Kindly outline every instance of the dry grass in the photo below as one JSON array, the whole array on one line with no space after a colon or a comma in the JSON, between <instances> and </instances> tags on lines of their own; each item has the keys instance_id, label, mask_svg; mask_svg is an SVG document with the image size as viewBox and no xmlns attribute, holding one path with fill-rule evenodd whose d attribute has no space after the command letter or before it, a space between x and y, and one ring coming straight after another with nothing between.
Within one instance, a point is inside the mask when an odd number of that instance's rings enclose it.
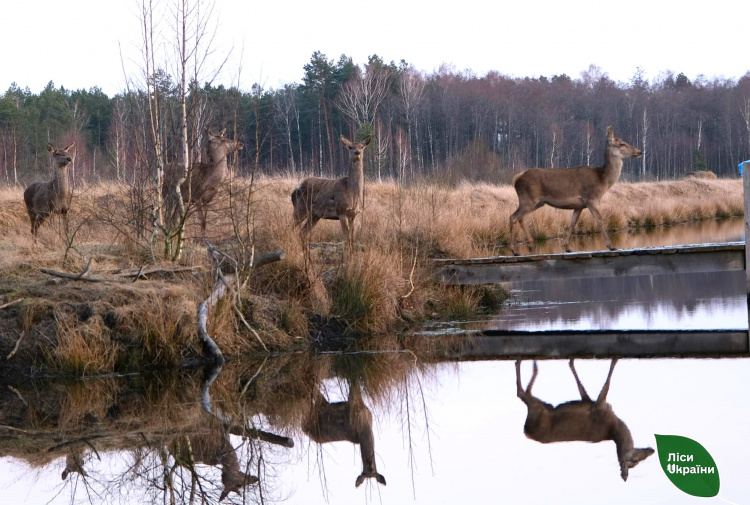
<instances>
[{"instance_id":1,"label":"dry grass","mask_svg":"<svg viewBox=\"0 0 750 505\"><path fill-rule=\"evenodd\" d=\"M355 333L384 334L421 320L430 312L461 313L485 305L487 293L439 288L432 280L427 259L437 257L476 257L507 254L508 218L518 204L513 187L464 182L452 187L426 182L404 187L392 182L367 183L365 209L357 224L357 251L344 259L342 232L338 221L321 221L312 234L312 242L323 243L306 259L298 233L293 227L290 194L298 180L290 178L259 178L252 187L244 180L236 180L209 214L208 240L237 259L248 254L253 243L256 255L283 248L286 259L253 272L242 298L242 313L272 348L286 348L306 342L314 316L337 316ZM39 267L80 272L90 259L94 275L111 275L116 269L136 269L150 263L146 211L125 185L103 184L75 192L67 235L60 219L52 218L41 227L38 244L32 242L20 188L0 189L0 303L24 296L26 302L12 309L18 316L0 322L1 351L7 352L24 327L32 337L20 348L28 359L51 341L55 344L45 352L46 365L79 373L150 364L174 364L199 353L194 325L196 304L210 293L214 281L196 219L189 219L187 247L179 263L203 266L203 274L126 285L94 285L68 281L50 286ZM637 229L743 215L742 180L688 178L680 181L617 184L602 200L602 214L610 230ZM253 336L239 323L228 300L211 314L209 330L226 354L251 352L256 346ZM565 236L571 212L545 207L528 216L529 227L539 242ZM59 307L66 302L89 306L92 315L84 321ZM576 230L580 234L595 234L599 230L588 212L583 213ZM160 257L162 245L153 251Z\"/></svg>"}]
</instances>

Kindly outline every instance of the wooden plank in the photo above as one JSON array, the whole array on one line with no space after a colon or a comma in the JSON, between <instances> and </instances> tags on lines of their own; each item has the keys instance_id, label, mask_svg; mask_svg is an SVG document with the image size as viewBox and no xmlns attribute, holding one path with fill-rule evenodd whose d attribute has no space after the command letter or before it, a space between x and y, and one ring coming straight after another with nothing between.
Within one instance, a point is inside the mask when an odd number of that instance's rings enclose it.
<instances>
[{"instance_id":1,"label":"wooden plank","mask_svg":"<svg viewBox=\"0 0 750 505\"><path fill-rule=\"evenodd\" d=\"M446 352L444 358L454 360L528 359L551 359L629 357L645 358L668 357L750 357L750 347L747 331L696 331L558 331L552 332L490 331L475 335L467 335L466 343Z\"/></svg>"},{"instance_id":2,"label":"wooden plank","mask_svg":"<svg viewBox=\"0 0 750 505\"><path fill-rule=\"evenodd\" d=\"M493 284L506 282L588 277L593 278L684 273L699 273L723 271L736 271L744 269L744 244L736 244L671 248L668 254L650 253L609 256L593 253L591 258L585 259L578 255L561 254L557 255L549 255L515 263L505 263L501 257L471 260L436 261L434 273L439 282L452 285Z\"/></svg>"}]
</instances>

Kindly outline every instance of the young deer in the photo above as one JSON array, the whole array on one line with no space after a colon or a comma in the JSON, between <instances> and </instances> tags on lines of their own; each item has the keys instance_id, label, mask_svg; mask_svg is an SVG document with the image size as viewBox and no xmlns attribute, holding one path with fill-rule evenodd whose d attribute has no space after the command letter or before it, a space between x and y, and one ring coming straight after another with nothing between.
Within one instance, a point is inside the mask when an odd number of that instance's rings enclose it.
<instances>
[{"instance_id":1,"label":"young deer","mask_svg":"<svg viewBox=\"0 0 750 505\"><path fill-rule=\"evenodd\" d=\"M57 213L62 215L63 219L67 220L67 214L70 207L71 195L71 188L68 178L68 168L72 161L70 150L76 145L72 143L63 149L58 149L49 142L46 149L52 154L55 167L53 178L48 181L31 183L24 192L24 201L30 218L32 236L36 239L38 228L51 214Z\"/></svg>"},{"instance_id":2,"label":"young deer","mask_svg":"<svg viewBox=\"0 0 750 505\"><path fill-rule=\"evenodd\" d=\"M605 150L605 164L601 167L583 166L557 169L543 168L532 168L518 174L513 182L519 201L518 209L510 216L510 247L513 254L518 255L515 238L515 224L519 222L524 232L529 248L533 247L533 241L524 219L525 216L546 204L556 208L573 210L569 230L563 245L565 251L570 252L569 243L574 228L583 209L588 208L598 225L604 237L605 243L610 250L614 250L599 212L599 204L604 194L613 186L620 176L623 164L623 159L642 156L642 151L615 136L610 125L607 129L607 138Z\"/></svg>"},{"instance_id":3,"label":"young deer","mask_svg":"<svg viewBox=\"0 0 750 505\"><path fill-rule=\"evenodd\" d=\"M258 482L258 477L247 474L241 471L236 451L232 445L227 430L220 428L203 432L182 436L170 444L169 450L178 465L188 468L191 472L195 472L195 464L203 464L211 466L221 465L221 473L222 489L219 502L228 496L230 492L240 493L244 487Z\"/></svg>"},{"instance_id":4,"label":"young deer","mask_svg":"<svg viewBox=\"0 0 750 505\"><path fill-rule=\"evenodd\" d=\"M361 397L361 392L357 384L351 384L347 401L333 403L329 403L318 390L313 402L313 408L311 414L305 422L302 429L312 440L320 444L338 441L348 441L354 444L359 444L363 468L362 473L356 478L355 487L359 487L366 478L375 478L378 483L386 485L385 477L378 473L376 466L371 412L364 404Z\"/></svg>"},{"instance_id":5,"label":"young deer","mask_svg":"<svg viewBox=\"0 0 750 505\"><path fill-rule=\"evenodd\" d=\"M625 423L616 416L606 400L612 374L617 360L612 360L607 378L596 401L590 399L579 379L572 358L569 364L577 384L582 400L566 402L555 407L540 400L532 395L531 390L538 373L536 361L534 361L532 377L525 391L521 385L520 360L516 362L517 396L526 404L528 412L523 431L527 437L542 443L569 441L577 441L600 442L606 440L615 441L622 480L627 481L629 469L635 467L638 463L654 453L653 448L635 448L631 434Z\"/></svg>"},{"instance_id":6,"label":"young deer","mask_svg":"<svg viewBox=\"0 0 750 505\"><path fill-rule=\"evenodd\" d=\"M242 149L243 143L224 137L226 128L217 133L207 130L208 141L207 146L207 162L194 162L187 180L182 183L180 187L184 203L193 203L200 216L202 232L205 234L208 206L215 197L228 173L227 156ZM172 164L170 174L176 174L178 169L176 164ZM175 204L172 219L176 221L178 210ZM167 191L173 191L174 182L167 184Z\"/></svg>"},{"instance_id":7,"label":"young deer","mask_svg":"<svg viewBox=\"0 0 750 505\"><path fill-rule=\"evenodd\" d=\"M354 236L354 221L358 214L362 211L364 199L364 188L363 155L365 147L371 142L371 136L366 137L362 142L353 143L341 134L341 142L349 150L349 176L338 179L332 179L312 177L303 180L291 195L294 211L294 221L296 226L302 225L301 231L303 239L306 242L310 232L320 219L338 219L346 237L349 248L353 248Z\"/></svg>"}]
</instances>

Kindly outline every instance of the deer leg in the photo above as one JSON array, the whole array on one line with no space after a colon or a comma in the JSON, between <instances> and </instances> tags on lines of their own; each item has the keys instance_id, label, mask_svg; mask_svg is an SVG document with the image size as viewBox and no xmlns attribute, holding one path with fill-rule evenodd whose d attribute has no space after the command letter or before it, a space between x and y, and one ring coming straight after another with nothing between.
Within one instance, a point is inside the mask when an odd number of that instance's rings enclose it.
<instances>
[{"instance_id":1,"label":"deer leg","mask_svg":"<svg viewBox=\"0 0 750 505\"><path fill-rule=\"evenodd\" d=\"M531 397L531 389L533 385L538 373L538 369L536 361L533 362L533 370L532 377L525 391L521 381L521 360L517 360L515 363L516 372L517 396L526 402L527 398Z\"/></svg>"},{"instance_id":2,"label":"deer leg","mask_svg":"<svg viewBox=\"0 0 750 505\"><path fill-rule=\"evenodd\" d=\"M569 229L565 240L563 244L564 250L567 252L571 252L569 247L569 243L575 226L578 220L583 209L574 209L571 220Z\"/></svg>"},{"instance_id":3,"label":"deer leg","mask_svg":"<svg viewBox=\"0 0 750 505\"><path fill-rule=\"evenodd\" d=\"M579 392L581 396L582 400L586 401L591 402L590 398L584 388L580 380L574 367L574 361L572 358L569 362L569 366L574 376Z\"/></svg>"},{"instance_id":4,"label":"deer leg","mask_svg":"<svg viewBox=\"0 0 750 505\"><path fill-rule=\"evenodd\" d=\"M313 228L318 222L320 219L320 217L313 215L308 215L307 219L301 229L301 233L303 242L307 242L310 234Z\"/></svg>"},{"instance_id":5,"label":"deer leg","mask_svg":"<svg viewBox=\"0 0 750 505\"><path fill-rule=\"evenodd\" d=\"M351 235L352 230L349 225L348 218L345 214L339 214L338 219L339 217L340 224L350 250L352 246Z\"/></svg>"},{"instance_id":6,"label":"deer leg","mask_svg":"<svg viewBox=\"0 0 750 505\"><path fill-rule=\"evenodd\" d=\"M610 384L611 377L617 361L617 359L612 359L610 366L609 372L604 385L596 401L597 405L601 405L605 403L609 388Z\"/></svg>"},{"instance_id":7,"label":"deer leg","mask_svg":"<svg viewBox=\"0 0 750 505\"><path fill-rule=\"evenodd\" d=\"M597 223L600 228L601 232L604 236L605 244L609 250L616 250L616 248L612 246L611 242L596 204L590 202L586 202L588 208Z\"/></svg>"},{"instance_id":8,"label":"deer leg","mask_svg":"<svg viewBox=\"0 0 750 505\"><path fill-rule=\"evenodd\" d=\"M509 240L512 253L517 256L519 255L516 247L515 232L515 224L519 223L525 235L526 241L530 250L533 246L533 242L527 226L524 220L524 217L535 210L535 208L531 208L523 203L519 203L519 206L515 212L510 216L509 223Z\"/></svg>"}]
</instances>

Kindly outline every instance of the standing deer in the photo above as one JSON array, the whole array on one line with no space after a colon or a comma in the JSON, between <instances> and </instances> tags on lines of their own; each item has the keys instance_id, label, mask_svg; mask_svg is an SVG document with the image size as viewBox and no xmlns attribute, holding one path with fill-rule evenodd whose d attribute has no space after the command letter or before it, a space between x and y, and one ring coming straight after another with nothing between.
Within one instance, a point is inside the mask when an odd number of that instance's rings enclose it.
<instances>
[{"instance_id":1,"label":"standing deer","mask_svg":"<svg viewBox=\"0 0 750 505\"><path fill-rule=\"evenodd\" d=\"M35 182L28 186L24 192L24 201L30 218L32 236L36 239L38 229L45 220L52 214L59 213L67 223L67 215L70 205L72 192L68 177L68 168L72 161L70 150L76 145L72 143L63 149L57 149L52 143L48 143L47 149L52 155L55 168L54 174L51 180L42 182Z\"/></svg>"},{"instance_id":2,"label":"standing deer","mask_svg":"<svg viewBox=\"0 0 750 505\"><path fill-rule=\"evenodd\" d=\"M312 177L303 180L291 195L294 211L294 221L296 226L302 225L301 231L304 242L306 241L312 229L320 219L338 219L346 237L349 248L353 248L354 236L354 220L362 210L364 201L364 186L363 155L365 147L371 142L371 136L366 137L362 142L353 143L341 134L340 140L349 151L349 176L338 179L332 179Z\"/></svg>"},{"instance_id":3,"label":"standing deer","mask_svg":"<svg viewBox=\"0 0 750 505\"><path fill-rule=\"evenodd\" d=\"M227 156L242 149L243 143L224 137L226 128L217 133L207 130L208 139L206 156L208 161L193 162L188 178L180 186L182 196L184 203L194 203L200 216L201 230L205 234L208 206L217 194L228 173ZM172 218L175 223L179 211L176 205ZM173 164L171 174L177 173L177 166ZM171 191L174 185L173 181L167 189Z\"/></svg>"},{"instance_id":4,"label":"standing deer","mask_svg":"<svg viewBox=\"0 0 750 505\"><path fill-rule=\"evenodd\" d=\"M596 401L590 399L579 379L572 358L569 365L577 384L582 400L563 403L555 407L540 400L532 395L531 390L538 373L536 361L534 361L532 377L525 391L521 385L520 360L516 362L517 396L526 404L528 411L523 433L529 438L542 443L568 441L585 441L597 443L606 440L615 441L622 480L627 481L629 469L635 467L638 463L654 453L653 448L635 448L631 434L625 423L616 416L606 400L612 374L617 360L612 360L607 378Z\"/></svg>"},{"instance_id":5,"label":"standing deer","mask_svg":"<svg viewBox=\"0 0 750 505\"><path fill-rule=\"evenodd\" d=\"M219 501L227 497L230 492L240 493L244 487L258 482L258 477L243 473L240 468L239 462L235 448L231 444L228 431L223 428L215 429L209 429L209 431L182 436L170 444L169 451L174 457L177 464L189 469L195 475L195 464L203 464L211 466L221 465L221 471L222 489Z\"/></svg>"},{"instance_id":6,"label":"standing deer","mask_svg":"<svg viewBox=\"0 0 750 505\"><path fill-rule=\"evenodd\" d=\"M510 216L510 247L513 254L518 255L515 238L515 224L520 223L526 237L528 247L532 249L533 241L523 217L546 204L559 209L572 209L573 213L568 232L563 245L565 251L570 252L569 243L574 228L583 209L588 208L603 234L606 246L611 250L615 250L610 240L599 211L599 204L604 194L613 186L620 176L623 164L623 159L642 156L642 151L615 136L611 125L607 129L607 138L605 150L605 161L602 167L583 166L557 169L543 168L532 168L518 174L513 182L519 201L518 209Z\"/></svg>"},{"instance_id":7,"label":"standing deer","mask_svg":"<svg viewBox=\"0 0 750 505\"><path fill-rule=\"evenodd\" d=\"M356 478L355 487L359 487L366 478L375 478L378 483L386 485L385 477L377 472L375 458L374 441L371 412L363 403L359 386L355 383L350 385L347 401L332 403L328 402L319 390L313 400L313 408L310 415L303 425L302 429L312 440L320 444L338 441L348 441L354 444L359 444L363 468L362 473Z\"/></svg>"}]
</instances>

